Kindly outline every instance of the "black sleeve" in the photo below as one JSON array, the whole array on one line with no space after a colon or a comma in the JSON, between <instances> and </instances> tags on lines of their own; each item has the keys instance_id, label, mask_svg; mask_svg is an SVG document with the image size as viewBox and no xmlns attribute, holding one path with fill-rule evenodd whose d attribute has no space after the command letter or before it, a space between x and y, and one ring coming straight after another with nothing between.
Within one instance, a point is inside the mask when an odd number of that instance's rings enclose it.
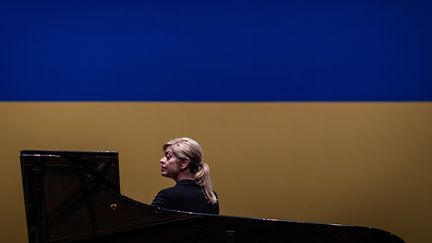
<instances>
[{"instance_id":1,"label":"black sleeve","mask_svg":"<svg viewBox=\"0 0 432 243\"><path fill-rule=\"evenodd\" d=\"M151 206L153 206L168 209L169 207L169 200L170 202L168 195L170 194L165 190L161 190L156 196L151 204Z\"/></svg>"}]
</instances>

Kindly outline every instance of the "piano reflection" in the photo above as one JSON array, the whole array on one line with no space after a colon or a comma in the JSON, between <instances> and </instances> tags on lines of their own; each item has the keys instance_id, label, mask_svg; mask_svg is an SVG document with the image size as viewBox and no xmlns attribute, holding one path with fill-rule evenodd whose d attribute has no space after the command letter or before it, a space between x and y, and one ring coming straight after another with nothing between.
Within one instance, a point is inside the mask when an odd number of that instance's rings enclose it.
<instances>
[{"instance_id":1,"label":"piano reflection","mask_svg":"<svg viewBox=\"0 0 432 243\"><path fill-rule=\"evenodd\" d=\"M136 201L121 194L119 180L119 164L117 152L40 151L32 150L21 151L21 165L29 243L66 242L80 243L85 242L102 242L106 243L117 242L133 243L138 242L299 242L379 242L398 243L404 241L397 236L383 230L357 226L337 225L254 218L212 215L159 209Z\"/></svg>"}]
</instances>

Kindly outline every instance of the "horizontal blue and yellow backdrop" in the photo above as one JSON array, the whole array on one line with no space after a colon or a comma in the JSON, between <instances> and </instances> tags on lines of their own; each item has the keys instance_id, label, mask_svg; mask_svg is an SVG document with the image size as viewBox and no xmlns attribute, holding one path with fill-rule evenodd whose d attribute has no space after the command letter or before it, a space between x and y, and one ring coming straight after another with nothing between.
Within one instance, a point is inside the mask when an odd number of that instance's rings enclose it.
<instances>
[{"instance_id":1,"label":"horizontal blue and yellow backdrop","mask_svg":"<svg viewBox=\"0 0 432 243\"><path fill-rule=\"evenodd\" d=\"M369 226L391 231L409 242L429 242L432 195L431 183L432 137L432 30L431 5L422 1L220 1L214 2L192 1L122 1L2 1L0 8L0 52L0 146L2 167L0 188L3 195L0 210L1 242L26 242L26 229L19 160L20 149L83 150L117 150L120 154L122 194L149 204L159 189L174 183L159 176L159 160L163 143L174 137L191 136L203 145L206 160L211 166L214 185L220 196L222 214Z\"/></svg>"}]
</instances>

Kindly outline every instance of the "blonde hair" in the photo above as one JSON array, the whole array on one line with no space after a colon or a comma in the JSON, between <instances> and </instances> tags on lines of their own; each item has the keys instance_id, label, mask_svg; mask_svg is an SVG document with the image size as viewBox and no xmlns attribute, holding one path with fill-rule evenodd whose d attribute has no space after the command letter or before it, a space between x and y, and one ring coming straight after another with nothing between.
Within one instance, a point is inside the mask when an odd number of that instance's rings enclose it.
<instances>
[{"instance_id":1,"label":"blonde hair","mask_svg":"<svg viewBox=\"0 0 432 243\"><path fill-rule=\"evenodd\" d=\"M203 187L206 198L213 204L217 202L217 197L213 191L211 182L210 177L210 168L206 163L202 161L203 154L200 145L194 140L190 138L185 137L181 138L176 138L167 142L163 146L164 151L169 147L171 147L172 151L178 158L183 159L189 159L189 169L193 175L194 181L198 184Z\"/></svg>"}]
</instances>

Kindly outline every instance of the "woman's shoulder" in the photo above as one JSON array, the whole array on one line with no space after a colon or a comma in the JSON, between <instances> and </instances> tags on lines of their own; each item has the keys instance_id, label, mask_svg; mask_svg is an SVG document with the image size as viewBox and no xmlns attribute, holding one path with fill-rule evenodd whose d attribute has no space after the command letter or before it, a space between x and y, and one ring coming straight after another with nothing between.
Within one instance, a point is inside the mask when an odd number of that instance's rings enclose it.
<instances>
[{"instance_id":1,"label":"woman's shoulder","mask_svg":"<svg viewBox=\"0 0 432 243\"><path fill-rule=\"evenodd\" d=\"M191 196L192 195L200 194L202 193L202 189L200 185L198 185L195 181L191 180L183 180L178 182L175 186L166 188L161 190L157 195L157 197L162 197L167 199L174 198L172 199L177 199Z\"/></svg>"},{"instance_id":2,"label":"woman's shoulder","mask_svg":"<svg viewBox=\"0 0 432 243\"><path fill-rule=\"evenodd\" d=\"M177 189L174 187L167 187L169 188L165 188L159 191L158 195L165 195L170 194L176 191Z\"/></svg>"},{"instance_id":3,"label":"woman's shoulder","mask_svg":"<svg viewBox=\"0 0 432 243\"><path fill-rule=\"evenodd\" d=\"M166 188L159 191L158 195L162 195L167 197L171 197L178 196L178 194L182 194L182 193L186 188L178 184L174 185L176 186Z\"/></svg>"},{"instance_id":4,"label":"woman's shoulder","mask_svg":"<svg viewBox=\"0 0 432 243\"><path fill-rule=\"evenodd\" d=\"M158 192L151 205L154 206L165 208L169 208L172 202L177 196L176 190L174 187L171 187L160 190L159 192Z\"/></svg>"}]
</instances>

